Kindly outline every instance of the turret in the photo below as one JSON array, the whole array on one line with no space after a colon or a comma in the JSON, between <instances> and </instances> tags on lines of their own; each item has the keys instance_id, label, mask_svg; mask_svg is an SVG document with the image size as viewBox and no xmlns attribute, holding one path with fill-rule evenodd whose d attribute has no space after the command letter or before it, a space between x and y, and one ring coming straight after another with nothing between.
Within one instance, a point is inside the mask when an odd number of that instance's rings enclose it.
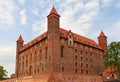
<instances>
[{"instance_id":1,"label":"turret","mask_svg":"<svg viewBox=\"0 0 120 82\"><path fill-rule=\"evenodd\" d=\"M47 29L48 31L48 37L49 43L48 41L48 46L50 46L52 47L48 47L48 49L49 57L51 61L48 62L50 62L49 66L50 65L48 70L53 72L57 72L59 69L59 62L58 62L60 54L60 34L59 30L60 26L59 20L60 16L57 12L55 8L53 7L50 12L48 16L47 15L48 21L48 25Z\"/></svg>"},{"instance_id":2,"label":"turret","mask_svg":"<svg viewBox=\"0 0 120 82\"><path fill-rule=\"evenodd\" d=\"M106 37L103 31L101 31L100 35L98 37L98 43L104 51L104 54L107 50L107 35Z\"/></svg>"},{"instance_id":3,"label":"turret","mask_svg":"<svg viewBox=\"0 0 120 82\"><path fill-rule=\"evenodd\" d=\"M18 77L18 73L19 65L19 56L20 48L22 48L24 43L24 41L21 35L20 35L17 41L15 42L17 43L16 46L16 67L15 76Z\"/></svg>"},{"instance_id":4,"label":"turret","mask_svg":"<svg viewBox=\"0 0 120 82\"><path fill-rule=\"evenodd\" d=\"M48 16L47 15L48 21L48 33L49 33L51 38L55 36L57 36L59 35L59 26L60 28L59 20L60 16L57 12L55 8L53 7L50 12ZM54 35L54 36L51 36L51 34Z\"/></svg>"}]
</instances>

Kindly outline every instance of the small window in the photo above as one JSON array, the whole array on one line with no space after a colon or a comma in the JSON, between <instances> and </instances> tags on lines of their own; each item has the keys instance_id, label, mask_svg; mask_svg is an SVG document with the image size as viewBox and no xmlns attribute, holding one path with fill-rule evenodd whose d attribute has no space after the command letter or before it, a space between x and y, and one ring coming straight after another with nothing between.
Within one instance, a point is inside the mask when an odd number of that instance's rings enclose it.
<instances>
[{"instance_id":1,"label":"small window","mask_svg":"<svg viewBox=\"0 0 120 82\"><path fill-rule=\"evenodd\" d=\"M86 70L86 74L88 74L88 70Z\"/></svg>"},{"instance_id":2,"label":"small window","mask_svg":"<svg viewBox=\"0 0 120 82\"><path fill-rule=\"evenodd\" d=\"M80 54L82 54L82 51L80 51Z\"/></svg>"},{"instance_id":3,"label":"small window","mask_svg":"<svg viewBox=\"0 0 120 82\"><path fill-rule=\"evenodd\" d=\"M75 69L75 73L79 72L77 71L79 70Z\"/></svg>"},{"instance_id":4,"label":"small window","mask_svg":"<svg viewBox=\"0 0 120 82\"><path fill-rule=\"evenodd\" d=\"M81 69L83 67L83 63L81 63Z\"/></svg>"},{"instance_id":5,"label":"small window","mask_svg":"<svg viewBox=\"0 0 120 82\"><path fill-rule=\"evenodd\" d=\"M92 63L92 59L90 59L91 64Z\"/></svg>"},{"instance_id":6,"label":"small window","mask_svg":"<svg viewBox=\"0 0 120 82\"><path fill-rule=\"evenodd\" d=\"M81 57L81 62L83 59L83 57Z\"/></svg>"},{"instance_id":7,"label":"small window","mask_svg":"<svg viewBox=\"0 0 120 82\"><path fill-rule=\"evenodd\" d=\"M81 74L83 74L83 68L81 71Z\"/></svg>"},{"instance_id":8,"label":"small window","mask_svg":"<svg viewBox=\"0 0 120 82\"><path fill-rule=\"evenodd\" d=\"M77 67L77 62L75 62L75 67Z\"/></svg>"},{"instance_id":9,"label":"small window","mask_svg":"<svg viewBox=\"0 0 120 82\"><path fill-rule=\"evenodd\" d=\"M86 63L88 60L88 58L86 58Z\"/></svg>"},{"instance_id":10,"label":"small window","mask_svg":"<svg viewBox=\"0 0 120 82\"><path fill-rule=\"evenodd\" d=\"M48 52L48 48L46 46L45 51L45 59L47 59Z\"/></svg>"},{"instance_id":11,"label":"small window","mask_svg":"<svg viewBox=\"0 0 120 82\"><path fill-rule=\"evenodd\" d=\"M88 64L86 64L86 68L88 68Z\"/></svg>"},{"instance_id":12,"label":"small window","mask_svg":"<svg viewBox=\"0 0 120 82\"><path fill-rule=\"evenodd\" d=\"M63 58L64 56L64 46L61 46L61 56L59 57Z\"/></svg>"},{"instance_id":13,"label":"small window","mask_svg":"<svg viewBox=\"0 0 120 82\"><path fill-rule=\"evenodd\" d=\"M62 67L62 72L64 72L64 67Z\"/></svg>"},{"instance_id":14,"label":"small window","mask_svg":"<svg viewBox=\"0 0 120 82\"><path fill-rule=\"evenodd\" d=\"M77 49L75 49L75 53L77 53Z\"/></svg>"},{"instance_id":15,"label":"small window","mask_svg":"<svg viewBox=\"0 0 120 82\"><path fill-rule=\"evenodd\" d=\"M75 54L75 60L77 60L77 56Z\"/></svg>"},{"instance_id":16,"label":"small window","mask_svg":"<svg viewBox=\"0 0 120 82\"><path fill-rule=\"evenodd\" d=\"M42 68L42 73L44 70L44 68Z\"/></svg>"}]
</instances>

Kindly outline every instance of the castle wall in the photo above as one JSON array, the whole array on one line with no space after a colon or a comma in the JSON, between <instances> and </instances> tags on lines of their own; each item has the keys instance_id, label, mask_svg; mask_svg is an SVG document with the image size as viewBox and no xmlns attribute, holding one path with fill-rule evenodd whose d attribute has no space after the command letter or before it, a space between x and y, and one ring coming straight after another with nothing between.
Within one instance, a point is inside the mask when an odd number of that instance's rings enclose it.
<instances>
[{"instance_id":1,"label":"castle wall","mask_svg":"<svg viewBox=\"0 0 120 82\"><path fill-rule=\"evenodd\" d=\"M88 76L84 75L79 75L71 74L67 74L63 73L65 74L61 73L54 73L50 74L47 74L35 76L31 76L20 78L11 79L7 80L0 81L1 82L103 82L103 80L101 76L92 76L86 75Z\"/></svg>"},{"instance_id":2,"label":"castle wall","mask_svg":"<svg viewBox=\"0 0 120 82\"><path fill-rule=\"evenodd\" d=\"M61 73L64 67L64 73L71 73L90 75L100 75L100 72L101 74L104 67L103 64L103 52L100 50L96 48L80 43L74 41L73 44L74 45L68 45L68 43L69 39L67 39L61 38L61 49L63 45L64 49L63 50L60 54L60 56L62 52L63 53L63 57L61 58L60 59L60 63Z\"/></svg>"},{"instance_id":3,"label":"castle wall","mask_svg":"<svg viewBox=\"0 0 120 82\"><path fill-rule=\"evenodd\" d=\"M47 39L44 40L38 43L23 51L19 53L19 69L18 67L19 74L18 72L19 77L33 75L33 74L44 73L48 72L49 68L48 70L49 63L49 59L47 51L48 46L47 45Z\"/></svg>"}]
</instances>

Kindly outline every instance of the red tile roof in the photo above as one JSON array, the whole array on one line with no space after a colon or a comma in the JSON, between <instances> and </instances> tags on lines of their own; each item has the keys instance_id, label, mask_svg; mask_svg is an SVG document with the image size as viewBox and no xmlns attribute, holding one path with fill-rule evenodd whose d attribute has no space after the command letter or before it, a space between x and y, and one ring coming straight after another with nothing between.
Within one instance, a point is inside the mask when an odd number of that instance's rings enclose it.
<instances>
[{"instance_id":1,"label":"red tile roof","mask_svg":"<svg viewBox=\"0 0 120 82\"><path fill-rule=\"evenodd\" d=\"M47 37L47 32L46 32L41 35L37 37L28 43L23 46L20 51L22 51L32 46L38 42L42 40Z\"/></svg>"},{"instance_id":2,"label":"red tile roof","mask_svg":"<svg viewBox=\"0 0 120 82\"><path fill-rule=\"evenodd\" d=\"M74 39L74 41L87 45L97 48L102 50L102 48L94 41L90 39L80 35L76 34L72 32ZM44 39L45 38L47 38L47 32L44 33L31 41L23 46L21 49L21 51L22 51L30 47L40 41ZM62 37L68 39L68 34L70 32L64 29L60 28L60 37Z\"/></svg>"},{"instance_id":3,"label":"red tile roof","mask_svg":"<svg viewBox=\"0 0 120 82\"><path fill-rule=\"evenodd\" d=\"M98 37L106 36L105 35L103 31L102 30L100 34Z\"/></svg>"},{"instance_id":4,"label":"red tile roof","mask_svg":"<svg viewBox=\"0 0 120 82\"><path fill-rule=\"evenodd\" d=\"M83 36L79 35L75 33L73 33L74 41L85 44L91 46L101 49L102 49L96 42L90 39ZM60 28L60 33L63 38L67 38L68 36L68 31L64 29Z\"/></svg>"},{"instance_id":5,"label":"red tile roof","mask_svg":"<svg viewBox=\"0 0 120 82\"><path fill-rule=\"evenodd\" d=\"M24 42L24 41L21 35L20 35L17 41L19 41Z\"/></svg>"},{"instance_id":6,"label":"red tile roof","mask_svg":"<svg viewBox=\"0 0 120 82\"><path fill-rule=\"evenodd\" d=\"M54 5L50 12L48 16L52 14L56 14L56 15L60 16L57 12L55 8L54 9Z\"/></svg>"}]
</instances>

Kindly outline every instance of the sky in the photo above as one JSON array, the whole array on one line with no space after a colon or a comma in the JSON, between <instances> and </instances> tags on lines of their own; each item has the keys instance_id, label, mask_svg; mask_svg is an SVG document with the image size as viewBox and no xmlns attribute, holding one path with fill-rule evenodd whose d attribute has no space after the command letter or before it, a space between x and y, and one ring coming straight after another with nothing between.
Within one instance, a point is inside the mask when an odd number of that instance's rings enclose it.
<instances>
[{"instance_id":1,"label":"sky","mask_svg":"<svg viewBox=\"0 0 120 82\"><path fill-rule=\"evenodd\" d=\"M108 40L108 44L109 44L114 41L120 41L120 0L0 0L0 65L4 66L7 71L9 76L13 73L15 72L15 66L16 46L16 42L20 34L21 34L24 40L24 44L25 44L41 34L47 30L47 16L53 6L55 7L57 11L60 15L60 27L65 29L70 30L75 33L79 34L92 39L96 41L97 43L97 38L102 30L105 34L106 35Z\"/></svg>"}]
</instances>

